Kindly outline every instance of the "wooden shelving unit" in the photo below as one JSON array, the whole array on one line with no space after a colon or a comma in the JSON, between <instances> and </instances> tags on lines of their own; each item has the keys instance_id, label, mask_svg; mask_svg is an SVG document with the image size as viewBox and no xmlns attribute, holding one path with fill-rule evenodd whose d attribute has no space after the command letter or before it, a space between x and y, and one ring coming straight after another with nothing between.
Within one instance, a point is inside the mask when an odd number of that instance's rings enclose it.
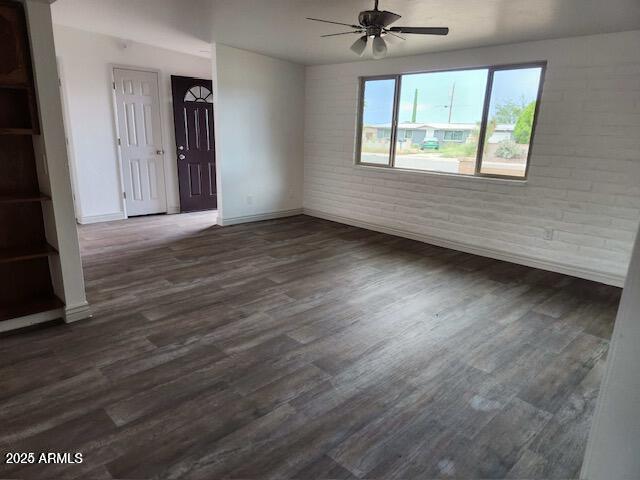
<instances>
[{"instance_id":1,"label":"wooden shelving unit","mask_svg":"<svg viewBox=\"0 0 640 480\"><path fill-rule=\"evenodd\" d=\"M51 199L49 196L42 194L15 194L13 195L0 196L0 205L4 204L27 203L47 201Z\"/></svg>"},{"instance_id":2,"label":"wooden shelving unit","mask_svg":"<svg viewBox=\"0 0 640 480\"><path fill-rule=\"evenodd\" d=\"M28 92L30 88L26 85L22 84L2 84L4 85L0 85L0 89L7 89L24 90Z\"/></svg>"},{"instance_id":3,"label":"wooden shelving unit","mask_svg":"<svg viewBox=\"0 0 640 480\"><path fill-rule=\"evenodd\" d=\"M0 264L34 259L39 258L46 258L58 254L57 250L48 244L34 246L0 249Z\"/></svg>"},{"instance_id":4,"label":"wooden shelving unit","mask_svg":"<svg viewBox=\"0 0 640 480\"><path fill-rule=\"evenodd\" d=\"M26 135L30 136L38 133L34 130L29 128L0 128L0 135Z\"/></svg>"},{"instance_id":5,"label":"wooden shelving unit","mask_svg":"<svg viewBox=\"0 0 640 480\"><path fill-rule=\"evenodd\" d=\"M58 309L64 306L63 302L53 294L47 297L43 297L35 298L30 301L18 303L11 305L5 305L0 307L0 322L4 321L36 314Z\"/></svg>"},{"instance_id":6,"label":"wooden shelving unit","mask_svg":"<svg viewBox=\"0 0 640 480\"><path fill-rule=\"evenodd\" d=\"M0 322L59 309L64 305L55 295L53 291L49 261L58 252L46 241L42 207L43 202L49 202L50 198L40 192L32 137L39 134L37 106L31 63L29 42L25 16L22 4L16 1L0 0L0 25L2 29L0 45L0 57L3 63L0 73L0 167L3 173L0 177Z\"/></svg>"}]
</instances>

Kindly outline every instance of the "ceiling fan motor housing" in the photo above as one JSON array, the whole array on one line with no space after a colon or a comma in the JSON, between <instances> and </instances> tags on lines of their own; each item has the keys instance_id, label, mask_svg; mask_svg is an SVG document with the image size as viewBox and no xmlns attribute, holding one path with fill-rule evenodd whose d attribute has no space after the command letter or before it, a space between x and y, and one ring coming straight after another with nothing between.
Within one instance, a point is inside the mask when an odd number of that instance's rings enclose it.
<instances>
[{"instance_id":1,"label":"ceiling fan motor housing","mask_svg":"<svg viewBox=\"0 0 640 480\"><path fill-rule=\"evenodd\" d=\"M366 31L369 37L381 36L383 34L386 27L401 17L394 13L386 11L381 11L377 9L359 12L359 23Z\"/></svg>"},{"instance_id":2,"label":"ceiling fan motor housing","mask_svg":"<svg viewBox=\"0 0 640 480\"><path fill-rule=\"evenodd\" d=\"M359 17L359 22L362 26L366 28L370 27L375 26L381 27L382 24L383 12L376 10L370 10L368 11L364 11L360 12Z\"/></svg>"}]
</instances>

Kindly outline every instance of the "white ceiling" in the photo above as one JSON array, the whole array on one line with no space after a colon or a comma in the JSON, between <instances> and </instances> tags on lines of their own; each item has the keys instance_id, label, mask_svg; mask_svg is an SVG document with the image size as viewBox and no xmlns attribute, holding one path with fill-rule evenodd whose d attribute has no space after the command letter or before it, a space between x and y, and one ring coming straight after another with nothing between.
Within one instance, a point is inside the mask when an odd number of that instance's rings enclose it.
<instances>
[{"instance_id":1,"label":"white ceiling","mask_svg":"<svg viewBox=\"0 0 640 480\"><path fill-rule=\"evenodd\" d=\"M348 23L356 23L358 12L373 7L373 0L58 0L53 4L54 22L86 30L94 31L198 55L206 56L212 41L305 64L337 63L359 60L349 49L357 35L321 39L319 35L347 31L347 27L318 23L304 20L308 16ZM516 42L640 29L640 0L380 0L380 8L398 13L404 17L393 25L406 26L449 26L450 33L448 37L407 36L408 40L395 42L389 47L390 57Z\"/></svg>"},{"instance_id":2,"label":"white ceiling","mask_svg":"<svg viewBox=\"0 0 640 480\"><path fill-rule=\"evenodd\" d=\"M207 0L56 0L52 5L52 15L54 24L58 24L135 41L195 55L211 57L211 1Z\"/></svg>"}]
</instances>

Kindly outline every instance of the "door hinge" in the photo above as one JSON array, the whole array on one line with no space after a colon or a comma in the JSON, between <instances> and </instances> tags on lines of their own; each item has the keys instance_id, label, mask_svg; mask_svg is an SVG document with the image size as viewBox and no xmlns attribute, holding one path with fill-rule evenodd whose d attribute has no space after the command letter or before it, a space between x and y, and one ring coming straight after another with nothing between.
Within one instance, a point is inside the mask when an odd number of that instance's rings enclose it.
<instances>
[{"instance_id":1,"label":"door hinge","mask_svg":"<svg viewBox=\"0 0 640 480\"><path fill-rule=\"evenodd\" d=\"M118 146L121 146L121 139L119 138L118 137L117 142Z\"/></svg>"},{"instance_id":2,"label":"door hinge","mask_svg":"<svg viewBox=\"0 0 640 480\"><path fill-rule=\"evenodd\" d=\"M123 192L123 197L126 201L127 195L126 197L126 192L127 191Z\"/></svg>"},{"instance_id":3,"label":"door hinge","mask_svg":"<svg viewBox=\"0 0 640 480\"><path fill-rule=\"evenodd\" d=\"M113 90L116 90L116 85L115 81L113 82L112 83Z\"/></svg>"}]
</instances>

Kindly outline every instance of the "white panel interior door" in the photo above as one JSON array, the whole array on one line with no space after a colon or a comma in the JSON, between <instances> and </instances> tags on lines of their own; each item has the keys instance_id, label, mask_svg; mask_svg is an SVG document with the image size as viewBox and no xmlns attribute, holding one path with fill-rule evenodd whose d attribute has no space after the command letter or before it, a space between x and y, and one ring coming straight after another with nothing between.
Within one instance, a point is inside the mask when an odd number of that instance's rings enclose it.
<instances>
[{"instance_id":1,"label":"white panel interior door","mask_svg":"<svg viewBox=\"0 0 640 480\"><path fill-rule=\"evenodd\" d=\"M116 68L114 71L116 110L119 133L126 207L128 216L142 215L167 212L161 129L158 78L158 73Z\"/></svg>"}]
</instances>

